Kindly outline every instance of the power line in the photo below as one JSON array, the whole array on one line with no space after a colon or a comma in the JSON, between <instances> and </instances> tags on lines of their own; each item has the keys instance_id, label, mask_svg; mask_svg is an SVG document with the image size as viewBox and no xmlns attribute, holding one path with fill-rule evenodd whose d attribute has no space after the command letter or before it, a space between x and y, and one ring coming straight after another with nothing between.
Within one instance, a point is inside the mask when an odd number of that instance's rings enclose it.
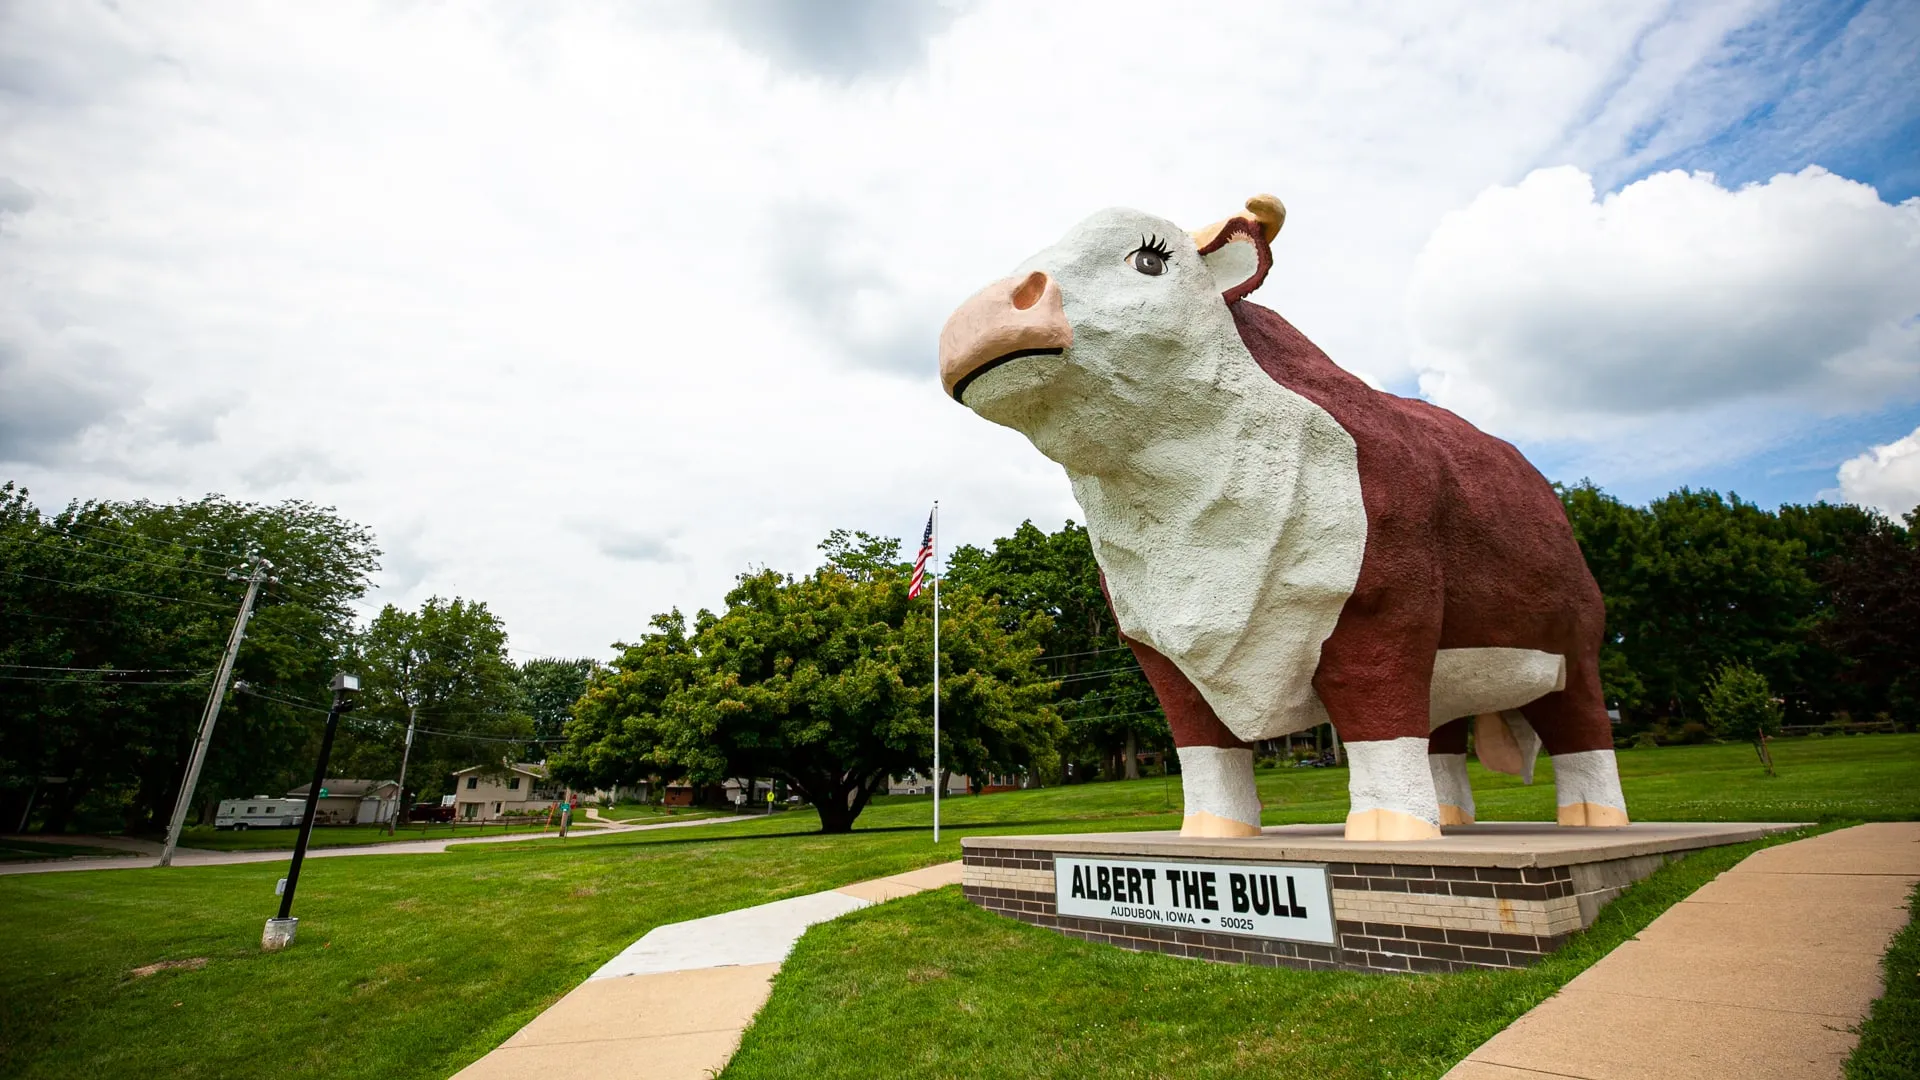
<instances>
[{"instance_id":1,"label":"power line","mask_svg":"<svg viewBox=\"0 0 1920 1080\"><path fill-rule=\"evenodd\" d=\"M113 588L86 582L79 582L44 577L11 570L0 570L0 573L5 573L16 577L67 586L78 589L87 589L151 599L175 602L221 610L225 610L228 605L177 597Z\"/></svg>"},{"instance_id":2,"label":"power line","mask_svg":"<svg viewBox=\"0 0 1920 1080\"><path fill-rule=\"evenodd\" d=\"M15 611L5 612L6 617L19 617L55 621L104 625L121 625L118 621L65 616L39 612L23 611Z\"/></svg>"},{"instance_id":3,"label":"power line","mask_svg":"<svg viewBox=\"0 0 1920 1080\"><path fill-rule=\"evenodd\" d=\"M1124 644L1118 646L1081 652L1061 654L1043 654L1037 659L1044 660L1056 660L1102 654L1122 650L1130 649L1132 647Z\"/></svg>"},{"instance_id":4,"label":"power line","mask_svg":"<svg viewBox=\"0 0 1920 1080\"><path fill-rule=\"evenodd\" d=\"M270 621L264 625L268 625L274 633L283 633L310 644L330 651L336 648L335 643L315 638L301 631L285 625L277 621ZM282 609L277 605L263 607L259 609L260 614Z\"/></svg>"},{"instance_id":5,"label":"power line","mask_svg":"<svg viewBox=\"0 0 1920 1080\"><path fill-rule=\"evenodd\" d=\"M279 593L283 599L310 607L318 607L331 603L314 594L306 592L305 588L296 587L282 580L277 579L269 584L269 591Z\"/></svg>"},{"instance_id":6,"label":"power line","mask_svg":"<svg viewBox=\"0 0 1920 1080\"><path fill-rule=\"evenodd\" d=\"M117 535L130 536L153 544L162 544L216 556L223 561L230 561L246 557L243 552L223 551L189 544L177 539L156 537L136 530L117 528L74 520L61 524L56 522L56 528L80 528Z\"/></svg>"},{"instance_id":7,"label":"power line","mask_svg":"<svg viewBox=\"0 0 1920 1080\"><path fill-rule=\"evenodd\" d=\"M459 738L475 741L519 744L534 743L562 743L569 740L563 738L539 738L530 736L523 738L484 735L469 733L440 731L419 726L416 731L422 734Z\"/></svg>"},{"instance_id":8,"label":"power line","mask_svg":"<svg viewBox=\"0 0 1920 1080\"><path fill-rule=\"evenodd\" d=\"M0 680L62 683L103 687L146 686L173 686L204 685L204 679L169 680L157 681L146 680L138 681L104 681L65 676L28 676L0 674Z\"/></svg>"},{"instance_id":9,"label":"power line","mask_svg":"<svg viewBox=\"0 0 1920 1080\"><path fill-rule=\"evenodd\" d=\"M207 669L184 669L176 668L154 669L91 668L83 667L0 663L0 668L31 670L79 672L103 674L147 674L166 673L171 674L184 673L205 674Z\"/></svg>"},{"instance_id":10,"label":"power line","mask_svg":"<svg viewBox=\"0 0 1920 1080\"><path fill-rule=\"evenodd\" d=\"M1070 706L1121 698L1136 698L1142 695L1154 693L1150 687L1140 687L1077 698L1071 698L1053 703L1057 706Z\"/></svg>"},{"instance_id":11,"label":"power line","mask_svg":"<svg viewBox=\"0 0 1920 1080\"><path fill-rule=\"evenodd\" d=\"M1139 713L1099 713L1090 717L1068 717L1069 724L1076 719L1083 721L1122 721L1128 717L1158 717L1159 713L1164 713L1164 709L1140 709Z\"/></svg>"},{"instance_id":12,"label":"power line","mask_svg":"<svg viewBox=\"0 0 1920 1080\"><path fill-rule=\"evenodd\" d=\"M101 527L79 522L68 522L64 526L50 518L47 523L47 527L59 532L69 539L82 542L99 544L124 550L150 554L158 554L152 548L125 544L103 539L90 535L75 535L67 531L72 528L83 528L100 531ZM191 548L185 545L176 545L138 533L119 530L102 530L121 535L133 536L154 543L163 544L183 550L207 551L207 549ZM234 556L223 556L223 561ZM212 554L220 554L216 552L206 552Z\"/></svg>"},{"instance_id":13,"label":"power line","mask_svg":"<svg viewBox=\"0 0 1920 1080\"><path fill-rule=\"evenodd\" d=\"M1032 685L1040 683L1054 682L1064 684L1087 681L1099 678L1126 674L1144 670L1137 664L1127 666L1107 669L1091 672L1085 672L1051 679L1043 678L1019 685Z\"/></svg>"},{"instance_id":14,"label":"power line","mask_svg":"<svg viewBox=\"0 0 1920 1080\"><path fill-rule=\"evenodd\" d=\"M169 571L176 570L225 578L225 571L181 564L169 564L112 555L104 552L92 551L82 548L57 545L44 540L16 540L15 543L29 543L70 554L110 560L122 563L150 567ZM83 544L102 542L86 537L70 537L75 541ZM119 547L123 545L109 545Z\"/></svg>"},{"instance_id":15,"label":"power line","mask_svg":"<svg viewBox=\"0 0 1920 1080\"><path fill-rule=\"evenodd\" d=\"M246 558L242 555L188 544L180 541L161 538L130 530L118 529L81 522L69 522L64 526L50 522L49 527L58 530L76 527L144 540L149 543L216 556L222 562ZM86 543L93 543L146 554L158 554L153 549L114 542L94 536L72 536L68 533L70 539ZM179 566L174 568L225 577L228 571L192 566ZM296 593L305 592L304 587L297 587L283 581L275 581ZM308 593L309 603L326 603L315 595ZM150 564L158 566L166 564Z\"/></svg>"},{"instance_id":16,"label":"power line","mask_svg":"<svg viewBox=\"0 0 1920 1080\"><path fill-rule=\"evenodd\" d=\"M233 687L235 692L293 707L321 713L330 712L329 708L298 700L278 697L274 695L264 693L254 689L251 684L236 682Z\"/></svg>"}]
</instances>

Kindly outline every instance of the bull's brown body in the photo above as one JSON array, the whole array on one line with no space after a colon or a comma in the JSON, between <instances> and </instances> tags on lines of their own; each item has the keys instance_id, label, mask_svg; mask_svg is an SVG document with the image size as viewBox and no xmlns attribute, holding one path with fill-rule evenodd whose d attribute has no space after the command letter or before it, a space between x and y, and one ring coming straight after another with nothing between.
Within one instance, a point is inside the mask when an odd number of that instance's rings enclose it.
<instances>
[{"instance_id":1,"label":"bull's brown body","mask_svg":"<svg viewBox=\"0 0 1920 1080\"><path fill-rule=\"evenodd\" d=\"M1439 649L1488 647L1525 648L1565 657L1567 686L1521 708L1549 754L1611 748L1611 734L1596 667L1605 618L1602 600L1553 489L1513 446L1428 403L1377 391L1339 367L1285 319L1268 309L1242 299L1230 305L1243 341L1256 362L1279 383L1327 410L1356 442L1368 537L1358 583L1322 653L1314 685L1342 739L1352 741L1428 736L1431 665ZM1175 665L1140 642L1130 642L1170 719L1178 745L1245 746L1215 716L1203 697ZM1465 723L1435 732L1435 752L1464 752Z\"/></svg>"}]
</instances>

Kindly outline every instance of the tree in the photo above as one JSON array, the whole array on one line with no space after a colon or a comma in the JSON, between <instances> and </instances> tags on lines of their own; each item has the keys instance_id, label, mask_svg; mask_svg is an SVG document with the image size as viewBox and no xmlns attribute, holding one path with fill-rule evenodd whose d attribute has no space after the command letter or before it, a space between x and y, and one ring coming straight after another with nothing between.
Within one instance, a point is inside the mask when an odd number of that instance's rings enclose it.
<instances>
[{"instance_id":1,"label":"tree","mask_svg":"<svg viewBox=\"0 0 1920 1080\"><path fill-rule=\"evenodd\" d=\"M1830 596L1829 617L1820 627L1821 640L1840 658L1841 680L1857 690L1866 712L1885 712L1906 724L1920 722L1920 535L1915 534L1920 515L1919 509L1907 515L1907 529L1881 518L1867 532L1852 537L1823 567L1823 582Z\"/></svg>"},{"instance_id":2,"label":"tree","mask_svg":"<svg viewBox=\"0 0 1920 1080\"><path fill-rule=\"evenodd\" d=\"M1606 600L1607 632L1601 657L1603 682L1608 698L1624 710L1641 710L1655 717L1686 716L1689 707L1699 702L1715 669L1733 658L1743 657L1777 686L1792 688L1788 698L1804 702L1812 632L1819 618L1820 590L1812 575L1805 537L1817 515L1808 513L1785 528L1777 517L1737 498L1684 488L1641 509L1628 507L1585 482L1561 491L1571 524Z\"/></svg>"},{"instance_id":3,"label":"tree","mask_svg":"<svg viewBox=\"0 0 1920 1080\"><path fill-rule=\"evenodd\" d=\"M1144 745L1166 751L1170 746L1170 732L1157 700L1128 648L1123 644L1101 585L1101 576L1086 529L1069 521L1054 533L1045 533L1028 521L988 550L969 545L958 547L950 557L948 581L967 585L1000 602L1008 620L1045 615L1050 625L1043 638L1042 667L1061 683L1054 701L1067 726L1062 751L1082 766L1098 765L1111 777L1137 777L1137 750Z\"/></svg>"},{"instance_id":4,"label":"tree","mask_svg":"<svg viewBox=\"0 0 1920 1080\"><path fill-rule=\"evenodd\" d=\"M398 775L409 718L417 723L417 738L408 757L409 779L417 777L415 791L445 791L454 770L475 765L502 765L519 754L534 736L534 723L523 709L515 667L508 656L506 627L482 602L431 597L414 613L387 604L353 642L344 664L362 677L361 705L342 722L341 769L375 777Z\"/></svg>"},{"instance_id":5,"label":"tree","mask_svg":"<svg viewBox=\"0 0 1920 1080\"><path fill-rule=\"evenodd\" d=\"M677 609L651 618L651 630L638 644L616 643L620 655L607 667L597 669L572 708L572 716L564 728L567 741L548 758L552 774L558 780L580 788L605 789L648 781L676 767L661 751L661 715L669 697L686 686L696 675L700 660L689 637L686 619Z\"/></svg>"},{"instance_id":6,"label":"tree","mask_svg":"<svg viewBox=\"0 0 1920 1080\"><path fill-rule=\"evenodd\" d=\"M515 680L520 698L520 708L531 718L534 738L540 747L555 746L564 740L566 725L572 718L572 708L585 691L599 665L591 659L538 658L524 662L517 670Z\"/></svg>"},{"instance_id":7,"label":"tree","mask_svg":"<svg viewBox=\"0 0 1920 1080\"><path fill-rule=\"evenodd\" d=\"M1709 726L1717 736L1752 742L1768 775L1775 775L1766 740L1780 732L1783 711L1764 675L1741 663L1723 664L1709 682L1702 704Z\"/></svg>"},{"instance_id":8,"label":"tree","mask_svg":"<svg viewBox=\"0 0 1920 1080\"><path fill-rule=\"evenodd\" d=\"M690 634L679 612L653 620L654 631L593 682L576 708L559 774L604 780L656 772L706 785L732 777L780 779L814 805L824 833L846 832L888 776L928 767L932 754L932 598L906 599L908 566L891 560L899 542L839 531L823 545L829 565L798 579L768 569L741 575L723 613L700 612ZM981 773L1046 765L1059 725L1047 703L1054 687L1033 664L1048 623L1044 616L1011 617L995 602L964 586L942 585L942 760Z\"/></svg>"},{"instance_id":9,"label":"tree","mask_svg":"<svg viewBox=\"0 0 1920 1080\"><path fill-rule=\"evenodd\" d=\"M256 551L272 561L278 581L263 590L236 665L236 677L260 688L266 696L234 695L225 703L197 790L203 811L224 794L270 790L292 783L319 727L315 714L271 698L312 695L325 686L351 622L351 601L361 596L379 555L367 530L310 503L250 504L212 496L187 503L76 501L58 514L43 514L11 483L0 486L0 665L0 742L0 806L13 821L33 798L44 829L59 832L77 817L114 818L129 831L156 828L171 812L210 683L245 588L226 572ZM43 792L40 777L65 778Z\"/></svg>"}]
</instances>

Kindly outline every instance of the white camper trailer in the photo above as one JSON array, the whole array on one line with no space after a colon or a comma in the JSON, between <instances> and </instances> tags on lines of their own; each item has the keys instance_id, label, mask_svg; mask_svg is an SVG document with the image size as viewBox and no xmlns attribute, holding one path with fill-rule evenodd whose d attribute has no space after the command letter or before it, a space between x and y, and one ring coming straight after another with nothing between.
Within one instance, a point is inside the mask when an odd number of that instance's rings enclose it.
<instances>
[{"instance_id":1,"label":"white camper trailer","mask_svg":"<svg viewBox=\"0 0 1920 1080\"><path fill-rule=\"evenodd\" d=\"M306 801L302 799L275 798L262 795L247 799L232 799L220 801L215 820L216 829L246 830L253 828L298 827L306 807Z\"/></svg>"}]
</instances>

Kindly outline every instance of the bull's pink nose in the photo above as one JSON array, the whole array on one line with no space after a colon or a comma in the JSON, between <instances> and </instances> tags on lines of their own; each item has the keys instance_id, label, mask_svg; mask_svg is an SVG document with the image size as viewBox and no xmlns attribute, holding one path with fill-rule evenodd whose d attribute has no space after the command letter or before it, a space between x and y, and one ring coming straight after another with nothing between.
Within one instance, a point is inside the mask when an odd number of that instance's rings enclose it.
<instances>
[{"instance_id":1,"label":"bull's pink nose","mask_svg":"<svg viewBox=\"0 0 1920 1080\"><path fill-rule=\"evenodd\" d=\"M939 363L943 387L958 401L970 380L1003 362L1040 353L1060 354L1072 344L1072 328L1067 321L1058 284L1047 274L1037 270L993 283L966 301L950 317L940 335Z\"/></svg>"}]
</instances>

